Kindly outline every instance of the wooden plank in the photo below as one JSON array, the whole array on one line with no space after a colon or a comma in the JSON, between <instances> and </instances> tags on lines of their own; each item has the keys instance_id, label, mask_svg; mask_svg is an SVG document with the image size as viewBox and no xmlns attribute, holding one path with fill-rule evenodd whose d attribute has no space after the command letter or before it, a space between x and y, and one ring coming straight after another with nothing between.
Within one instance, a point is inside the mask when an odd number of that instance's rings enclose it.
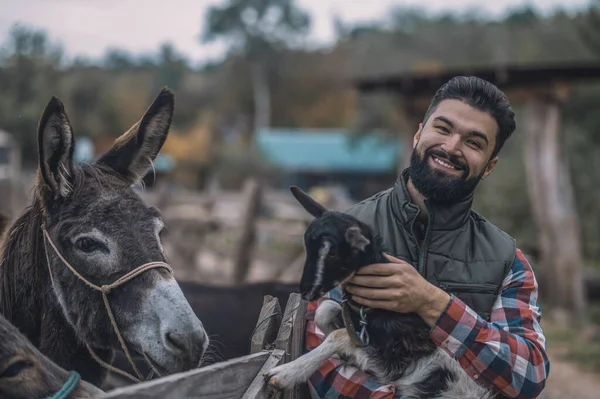
<instances>
[{"instance_id":1,"label":"wooden plank","mask_svg":"<svg viewBox=\"0 0 600 399\"><path fill-rule=\"evenodd\" d=\"M285 352L282 350L275 349L266 361L261 369L257 374L254 380L250 385L242 398L243 399L265 399L269 398L269 392L273 390L268 385L264 379L263 374L282 363L284 358Z\"/></svg>"},{"instance_id":2,"label":"wooden plank","mask_svg":"<svg viewBox=\"0 0 600 399\"><path fill-rule=\"evenodd\" d=\"M257 353L264 349L271 349L266 347L275 340L282 318L282 314L280 304L277 298L269 295L265 295L262 308L251 341L251 353Z\"/></svg>"},{"instance_id":3,"label":"wooden plank","mask_svg":"<svg viewBox=\"0 0 600 399\"><path fill-rule=\"evenodd\" d=\"M291 343L290 361L298 358L303 354L306 322L307 301L300 299L300 300L293 317L293 321ZM287 399L301 399L310 397L307 384L302 384L295 387L283 396Z\"/></svg>"},{"instance_id":4,"label":"wooden plank","mask_svg":"<svg viewBox=\"0 0 600 399\"><path fill-rule=\"evenodd\" d=\"M252 253L254 248L256 233L256 225L258 217L260 213L262 198L262 185L257 179L251 179L246 182L244 190L246 200L244 206L244 213L240 237L238 238L237 247L234 256L234 269L233 284L240 284L246 280L252 259Z\"/></svg>"},{"instance_id":5,"label":"wooden plank","mask_svg":"<svg viewBox=\"0 0 600 399\"><path fill-rule=\"evenodd\" d=\"M286 354L284 362L287 363L289 360L291 352L291 340L293 328L293 318L301 302L301 297L299 293L292 293L289 297L284 314L275 343L275 348L278 349L284 350Z\"/></svg>"},{"instance_id":6,"label":"wooden plank","mask_svg":"<svg viewBox=\"0 0 600 399\"><path fill-rule=\"evenodd\" d=\"M177 398L228 399L239 399L251 384L271 354L266 351L218 363L202 368L172 375L110 391L102 399Z\"/></svg>"}]
</instances>

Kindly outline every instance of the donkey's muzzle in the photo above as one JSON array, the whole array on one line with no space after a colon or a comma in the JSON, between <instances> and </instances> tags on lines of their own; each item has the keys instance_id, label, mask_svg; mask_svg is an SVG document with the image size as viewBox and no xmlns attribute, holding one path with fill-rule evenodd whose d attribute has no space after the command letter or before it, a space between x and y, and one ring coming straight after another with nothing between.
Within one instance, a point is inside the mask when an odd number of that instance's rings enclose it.
<instances>
[{"instance_id":1,"label":"donkey's muzzle","mask_svg":"<svg viewBox=\"0 0 600 399\"><path fill-rule=\"evenodd\" d=\"M199 364L208 345L208 337L203 328L194 325L190 325L189 329L185 330L178 326L174 326L174 328L166 328L162 333L162 340L164 347L168 351L181 362L181 368L185 370L197 367Z\"/></svg>"}]
</instances>

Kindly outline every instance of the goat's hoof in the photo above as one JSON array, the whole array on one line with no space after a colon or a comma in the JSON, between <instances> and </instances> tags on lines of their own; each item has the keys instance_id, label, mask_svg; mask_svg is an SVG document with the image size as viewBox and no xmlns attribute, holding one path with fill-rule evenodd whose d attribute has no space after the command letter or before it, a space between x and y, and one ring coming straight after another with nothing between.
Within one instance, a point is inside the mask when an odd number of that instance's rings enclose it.
<instances>
[{"instance_id":1,"label":"goat's hoof","mask_svg":"<svg viewBox=\"0 0 600 399\"><path fill-rule=\"evenodd\" d=\"M296 384L293 371L290 367L286 367L283 365L274 368L268 372L262 375L268 384L268 385L278 390L283 390L292 388Z\"/></svg>"}]
</instances>

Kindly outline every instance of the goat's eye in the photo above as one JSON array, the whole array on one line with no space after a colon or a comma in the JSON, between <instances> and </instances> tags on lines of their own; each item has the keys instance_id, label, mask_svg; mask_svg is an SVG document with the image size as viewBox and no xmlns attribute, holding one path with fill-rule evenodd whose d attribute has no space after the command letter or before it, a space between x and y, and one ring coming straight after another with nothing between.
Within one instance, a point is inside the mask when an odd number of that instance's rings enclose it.
<instances>
[{"instance_id":1,"label":"goat's eye","mask_svg":"<svg viewBox=\"0 0 600 399\"><path fill-rule=\"evenodd\" d=\"M24 370L32 366L32 363L28 361L22 360L20 360L13 363L6 368L2 374L0 374L0 378L10 378L15 377Z\"/></svg>"},{"instance_id":2,"label":"goat's eye","mask_svg":"<svg viewBox=\"0 0 600 399\"><path fill-rule=\"evenodd\" d=\"M91 238L87 237L81 237L75 242L75 246L82 251L87 253L95 251L103 247L103 244Z\"/></svg>"},{"instance_id":3,"label":"goat's eye","mask_svg":"<svg viewBox=\"0 0 600 399\"><path fill-rule=\"evenodd\" d=\"M328 258L336 258L338 255L338 251L336 247L334 247L330 249L327 255Z\"/></svg>"}]
</instances>

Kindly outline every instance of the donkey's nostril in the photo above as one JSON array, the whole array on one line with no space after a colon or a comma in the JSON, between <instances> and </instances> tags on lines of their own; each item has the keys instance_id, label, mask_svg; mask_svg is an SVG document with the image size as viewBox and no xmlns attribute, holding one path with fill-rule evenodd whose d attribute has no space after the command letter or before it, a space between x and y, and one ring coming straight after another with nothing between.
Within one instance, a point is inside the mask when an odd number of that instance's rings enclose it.
<instances>
[{"instance_id":1,"label":"donkey's nostril","mask_svg":"<svg viewBox=\"0 0 600 399\"><path fill-rule=\"evenodd\" d=\"M171 331L166 333L164 337L164 341L166 345L171 351L176 352L181 352L185 353L187 348L191 347L188 342L189 337L185 334L179 332L175 332Z\"/></svg>"}]
</instances>

